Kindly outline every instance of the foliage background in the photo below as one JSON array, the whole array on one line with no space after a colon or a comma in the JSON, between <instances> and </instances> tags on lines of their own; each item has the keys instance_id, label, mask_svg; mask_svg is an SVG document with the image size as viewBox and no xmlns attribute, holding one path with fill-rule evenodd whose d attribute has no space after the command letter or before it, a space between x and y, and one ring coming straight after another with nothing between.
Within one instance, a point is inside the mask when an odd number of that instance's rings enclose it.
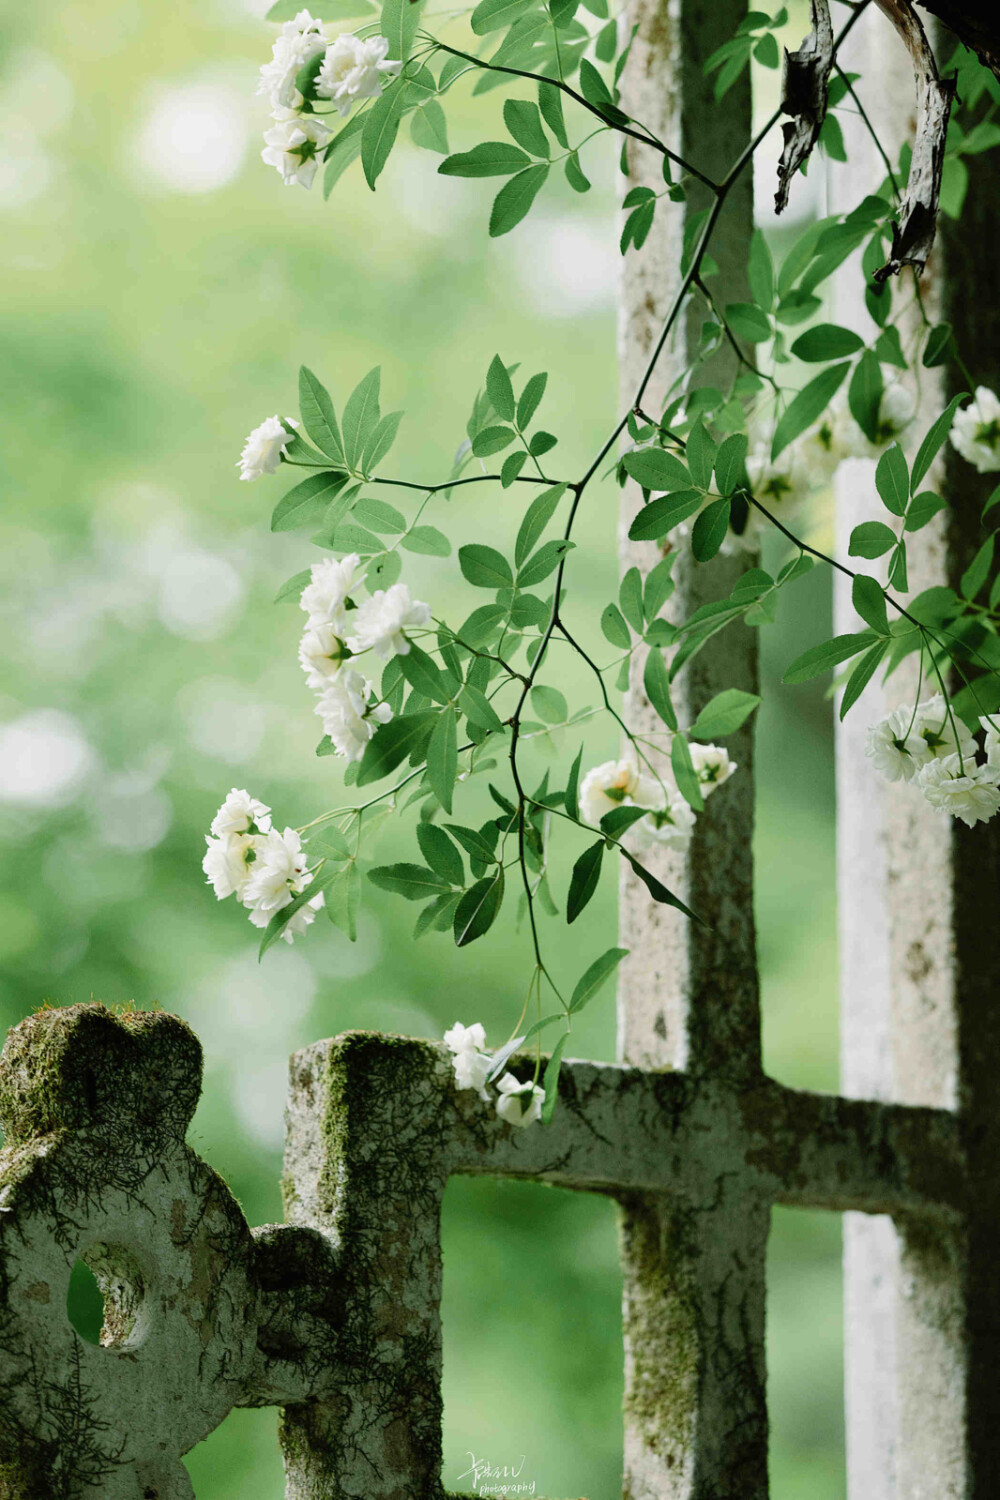
<instances>
[{"instance_id":1,"label":"foliage background","mask_svg":"<svg viewBox=\"0 0 1000 1500\"><path fill-rule=\"evenodd\" d=\"M436 1036L455 1019L483 1019L494 1042L505 1037L528 971L512 928L500 926L462 955L439 935L411 944L409 911L372 889L355 947L326 922L258 967L250 927L232 904L217 908L199 873L203 831L228 787L245 785L297 825L335 798L333 763L312 758L319 731L295 659L299 612L270 604L277 585L311 559L304 539L269 536L266 521L281 484L239 485L234 464L244 434L269 413L295 411L295 369L307 362L340 400L369 366L381 361L386 405L407 408L394 472L440 478L462 436L470 398L494 352L550 372L544 424L562 438L555 472L574 472L609 424L615 402L614 291L618 265L611 146L588 199L564 192L499 244L484 235L492 186L436 177L433 155L398 149L373 199L355 167L331 201L286 188L256 157L266 106L252 92L271 37L256 0L48 0L8 15L0 71L0 468L5 486L0 545L9 654L0 691L0 956L0 1023L11 1025L43 1001L159 1004L189 1019L206 1045L206 1085L193 1143L229 1179L253 1224L278 1219L284 1055L313 1039L356 1025ZM607 1202L523 1185L454 1182L445 1205L446 1483L457 1488L468 1454L523 1466L540 1494L612 1497L620 1470L621 1354L614 1212ZM767 1065L781 1079L808 1087L837 1087L831 713L820 692L771 691L760 714L757 863ZM780 1211L774 1218L769 1335L774 1495L829 1500L843 1495L839 1227L835 1216ZM200 1500L277 1500L283 1490L273 1413L237 1413L188 1460ZM773 690L781 667L828 626L829 581L819 570L789 594L780 624L763 633L764 671ZM589 506L572 573L578 608L597 614L616 586L611 494ZM472 500L461 490L443 524L461 542L513 535L515 494ZM451 97L452 150L483 138L504 94L472 102L463 84ZM570 1049L579 1056L615 1056L611 993L586 1014ZM439 563L406 556L415 592L447 610ZM591 911L594 955L614 940L611 882ZM822 201L820 162L794 205L800 214ZM561 931L566 972L579 972L578 936ZM760 199L768 225L772 157L762 156ZM592 761L615 750L607 729L591 736ZM773 107L776 76L761 75L759 109ZM796 6L782 41L802 36L805 7ZM404 830L392 819L381 837L381 856Z\"/></svg>"}]
</instances>

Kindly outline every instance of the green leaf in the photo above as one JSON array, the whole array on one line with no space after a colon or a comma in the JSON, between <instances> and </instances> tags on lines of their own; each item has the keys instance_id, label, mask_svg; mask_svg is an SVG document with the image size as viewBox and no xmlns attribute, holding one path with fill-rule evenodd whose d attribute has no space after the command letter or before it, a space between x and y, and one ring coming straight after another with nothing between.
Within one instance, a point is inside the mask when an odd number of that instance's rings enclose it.
<instances>
[{"instance_id":1,"label":"green leaf","mask_svg":"<svg viewBox=\"0 0 1000 1500\"><path fill-rule=\"evenodd\" d=\"M636 633L641 635L644 627L644 618L642 602L642 580L637 566L627 570L620 583L619 602L625 618Z\"/></svg>"},{"instance_id":2,"label":"green leaf","mask_svg":"<svg viewBox=\"0 0 1000 1500\"><path fill-rule=\"evenodd\" d=\"M753 233L749 252L748 275L752 295L755 303L766 313L770 313L773 307L775 287L773 263L768 245L762 230L756 229Z\"/></svg>"},{"instance_id":3,"label":"green leaf","mask_svg":"<svg viewBox=\"0 0 1000 1500\"><path fill-rule=\"evenodd\" d=\"M631 644L631 636L624 618L615 604L609 603L605 608L601 617L601 629L605 637L612 645L627 650Z\"/></svg>"},{"instance_id":4,"label":"green leaf","mask_svg":"<svg viewBox=\"0 0 1000 1500\"><path fill-rule=\"evenodd\" d=\"M363 473L370 475L393 446L403 414L402 410L385 415L376 425L367 440L361 457L360 466Z\"/></svg>"},{"instance_id":5,"label":"green leaf","mask_svg":"<svg viewBox=\"0 0 1000 1500\"><path fill-rule=\"evenodd\" d=\"M561 93L555 85L545 80L540 80L538 86L538 102L541 115L552 134L564 149L568 149L569 143L565 125Z\"/></svg>"},{"instance_id":6,"label":"green leaf","mask_svg":"<svg viewBox=\"0 0 1000 1500\"><path fill-rule=\"evenodd\" d=\"M421 820L416 829L418 844L428 866L450 885L462 887L465 878L463 861L459 852L444 830L435 824Z\"/></svg>"},{"instance_id":7,"label":"green leaf","mask_svg":"<svg viewBox=\"0 0 1000 1500\"><path fill-rule=\"evenodd\" d=\"M790 685L802 683L822 674L874 644L874 633L870 630L858 633L841 635L811 648L795 659L786 670L782 679L783 683Z\"/></svg>"},{"instance_id":8,"label":"green leaf","mask_svg":"<svg viewBox=\"0 0 1000 1500\"><path fill-rule=\"evenodd\" d=\"M564 539L557 539L544 544L519 568L517 580L519 588L528 588L541 581L551 573L571 550L575 547L575 543Z\"/></svg>"},{"instance_id":9,"label":"green leaf","mask_svg":"<svg viewBox=\"0 0 1000 1500\"><path fill-rule=\"evenodd\" d=\"M274 603L293 601L298 602L303 590L309 583L311 579L311 569L307 568L289 578L280 588L274 599Z\"/></svg>"},{"instance_id":10,"label":"green leaf","mask_svg":"<svg viewBox=\"0 0 1000 1500\"><path fill-rule=\"evenodd\" d=\"M849 362L843 362L823 370L796 394L777 424L772 442L771 455L772 461L797 437L821 415L843 382L849 368Z\"/></svg>"},{"instance_id":11,"label":"green leaf","mask_svg":"<svg viewBox=\"0 0 1000 1500\"><path fill-rule=\"evenodd\" d=\"M846 685L838 716L842 720L864 690L879 665L889 646L888 640L881 640L868 650L855 667Z\"/></svg>"},{"instance_id":12,"label":"green leaf","mask_svg":"<svg viewBox=\"0 0 1000 1500\"><path fill-rule=\"evenodd\" d=\"M533 165L520 172L501 188L494 201L490 216L489 233L491 237L499 237L513 229L527 215L550 170L546 165Z\"/></svg>"},{"instance_id":13,"label":"green leaf","mask_svg":"<svg viewBox=\"0 0 1000 1500\"><path fill-rule=\"evenodd\" d=\"M359 765L357 786L365 786L387 775L412 753L423 746L439 716L437 710L426 710L396 718L380 726L366 748Z\"/></svg>"},{"instance_id":14,"label":"green leaf","mask_svg":"<svg viewBox=\"0 0 1000 1500\"><path fill-rule=\"evenodd\" d=\"M870 441L877 442L879 434L879 419L883 386L883 379L878 358L872 351L866 350L859 360L852 375L848 390L848 404L852 415Z\"/></svg>"},{"instance_id":15,"label":"green leaf","mask_svg":"<svg viewBox=\"0 0 1000 1500\"><path fill-rule=\"evenodd\" d=\"M733 332L740 338L749 343L760 343L769 340L773 334L769 317L753 303L730 303L725 306L725 317Z\"/></svg>"},{"instance_id":16,"label":"green leaf","mask_svg":"<svg viewBox=\"0 0 1000 1500\"><path fill-rule=\"evenodd\" d=\"M352 392L346 403L343 415L343 432L344 450L348 465L352 470L357 468L366 444L379 422L380 367L374 367L359 383Z\"/></svg>"},{"instance_id":17,"label":"green leaf","mask_svg":"<svg viewBox=\"0 0 1000 1500\"><path fill-rule=\"evenodd\" d=\"M472 452L477 457L485 457L490 456L503 450L515 441L516 435L512 427L492 425L485 428L478 432L472 442Z\"/></svg>"},{"instance_id":18,"label":"green leaf","mask_svg":"<svg viewBox=\"0 0 1000 1500\"><path fill-rule=\"evenodd\" d=\"M504 461L501 468L501 483L504 488L508 488L514 483L528 459L527 451L520 450L512 453Z\"/></svg>"},{"instance_id":19,"label":"green leaf","mask_svg":"<svg viewBox=\"0 0 1000 1500\"><path fill-rule=\"evenodd\" d=\"M582 743L571 767L564 798L564 805L567 813L571 818L578 819L578 792L580 771L582 762L583 747Z\"/></svg>"},{"instance_id":20,"label":"green leaf","mask_svg":"<svg viewBox=\"0 0 1000 1500\"><path fill-rule=\"evenodd\" d=\"M324 872L313 880L307 887L294 897L290 903L276 912L266 927L258 951L258 962L262 958L271 945L280 937L290 919L299 909L325 890L333 878L333 872Z\"/></svg>"},{"instance_id":21,"label":"green leaf","mask_svg":"<svg viewBox=\"0 0 1000 1500\"><path fill-rule=\"evenodd\" d=\"M972 562L961 577L960 586L962 597L970 601L974 600L988 578L992 566L995 541L995 534L991 534L978 550Z\"/></svg>"},{"instance_id":22,"label":"green leaf","mask_svg":"<svg viewBox=\"0 0 1000 1500\"><path fill-rule=\"evenodd\" d=\"M439 873L425 866L411 863L398 863L371 869L368 873L369 880L378 887L400 895L409 900L424 900L439 895L449 884Z\"/></svg>"},{"instance_id":23,"label":"green leaf","mask_svg":"<svg viewBox=\"0 0 1000 1500\"><path fill-rule=\"evenodd\" d=\"M644 488L653 491L672 491L691 488L692 477L684 463L674 455L661 449L650 448L635 451L625 455L622 461L625 471Z\"/></svg>"},{"instance_id":24,"label":"green leaf","mask_svg":"<svg viewBox=\"0 0 1000 1500\"><path fill-rule=\"evenodd\" d=\"M594 895L599 881L604 848L604 840L600 839L579 856L574 865L571 877L567 906L567 923L572 924L581 913Z\"/></svg>"},{"instance_id":25,"label":"green leaf","mask_svg":"<svg viewBox=\"0 0 1000 1500\"><path fill-rule=\"evenodd\" d=\"M585 58L581 63L579 76L580 80L580 90L588 102L596 106L613 105L613 99L609 89L602 76L593 64Z\"/></svg>"},{"instance_id":26,"label":"green leaf","mask_svg":"<svg viewBox=\"0 0 1000 1500\"><path fill-rule=\"evenodd\" d=\"M462 948L486 933L493 924L501 908L504 892L504 873L502 867L497 869L496 873L479 881L467 891L456 909L453 927L456 945Z\"/></svg>"},{"instance_id":27,"label":"green leaf","mask_svg":"<svg viewBox=\"0 0 1000 1500\"><path fill-rule=\"evenodd\" d=\"M391 504L373 497L364 496L357 501L352 511L353 518L362 525L378 533L394 534L403 532L406 528L406 521L403 515Z\"/></svg>"},{"instance_id":28,"label":"green leaf","mask_svg":"<svg viewBox=\"0 0 1000 1500\"><path fill-rule=\"evenodd\" d=\"M469 684L465 684L462 688L459 697L459 706L472 724L489 731L497 731L503 728L502 721L490 702L480 690Z\"/></svg>"},{"instance_id":29,"label":"green leaf","mask_svg":"<svg viewBox=\"0 0 1000 1500\"><path fill-rule=\"evenodd\" d=\"M419 25L421 8L420 0L383 0L379 30L390 42L388 57L393 60L404 62L409 58Z\"/></svg>"},{"instance_id":30,"label":"green leaf","mask_svg":"<svg viewBox=\"0 0 1000 1500\"><path fill-rule=\"evenodd\" d=\"M896 544L896 535L885 523L874 521L862 523L855 527L850 536L849 555L866 558L870 560L880 557Z\"/></svg>"},{"instance_id":31,"label":"green leaf","mask_svg":"<svg viewBox=\"0 0 1000 1500\"><path fill-rule=\"evenodd\" d=\"M714 469L717 486L722 496L729 496L743 481L748 443L747 434L737 433L726 437L718 449Z\"/></svg>"},{"instance_id":32,"label":"green leaf","mask_svg":"<svg viewBox=\"0 0 1000 1500\"><path fill-rule=\"evenodd\" d=\"M470 21L471 26L476 35L486 35L492 31L507 27L535 5L536 0L481 0L473 11Z\"/></svg>"},{"instance_id":33,"label":"green leaf","mask_svg":"<svg viewBox=\"0 0 1000 1500\"><path fill-rule=\"evenodd\" d=\"M361 160L366 180L372 191L388 159L396 139L407 93L406 81L402 79L375 101L366 114L361 136ZM386 3L400 3L405 6L411 4L411 0L386 0Z\"/></svg>"},{"instance_id":34,"label":"green leaf","mask_svg":"<svg viewBox=\"0 0 1000 1500\"><path fill-rule=\"evenodd\" d=\"M791 346L791 353L805 362L822 362L839 359L852 355L865 345L863 339L852 330L833 324L818 324L808 330L797 338Z\"/></svg>"},{"instance_id":35,"label":"green leaf","mask_svg":"<svg viewBox=\"0 0 1000 1500\"><path fill-rule=\"evenodd\" d=\"M852 600L856 611L876 633L882 636L889 636L885 596L882 588L875 579L863 574L857 574L854 579L852 589Z\"/></svg>"},{"instance_id":36,"label":"green leaf","mask_svg":"<svg viewBox=\"0 0 1000 1500\"><path fill-rule=\"evenodd\" d=\"M353 859L345 868L334 875L325 891L325 907L329 920L349 937L350 942L357 941L357 914L360 901L360 873Z\"/></svg>"},{"instance_id":37,"label":"green leaf","mask_svg":"<svg viewBox=\"0 0 1000 1500\"><path fill-rule=\"evenodd\" d=\"M656 620L663 606L674 592L675 584L671 574L677 553L671 553L654 566L646 577L643 595L643 612L647 622Z\"/></svg>"},{"instance_id":38,"label":"green leaf","mask_svg":"<svg viewBox=\"0 0 1000 1500\"><path fill-rule=\"evenodd\" d=\"M446 829L462 846L473 859L486 864L495 863L496 859L492 847L487 841L481 832L461 825L448 824Z\"/></svg>"},{"instance_id":39,"label":"green leaf","mask_svg":"<svg viewBox=\"0 0 1000 1500\"><path fill-rule=\"evenodd\" d=\"M557 445L558 439L553 435L542 430L537 430L532 437L529 444L529 450L533 458L540 457Z\"/></svg>"},{"instance_id":40,"label":"green leaf","mask_svg":"<svg viewBox=\"0 0 1000 1500\"><path fill-rule=\"evenodd\" d=\"M514 393L509 373L499 355L495 355L488 370L486 380L486 390L493 407L503 422L513 422L516 410Z\"/></svg>"},{"instance_id":41,"label":"green leaf","mask_svg":"<svg viewBox=\"0 0 1000 1500\"><path fill-rule=\"evenodd\" d=\"M661 651L654 646L648 653L644 667L643 684L646 695L650 703L664 723L673 731L677 731L678 723L670 695L670 682L668 670Z\"/></svg>"},{"instance_id":42,"label":"green leaf","mask_svg":"<svg viewBox=\"0 0 1000 1500\"><path fill-rule=\"evenodd\" d=\"M407 550L419 554L443 557L450 555L451 544L447 537L435 527L423 525L413 527L401 538L400 545Z\"/></svg>"},{"instance_id":43,"label":"green leaf","mask_svg":"<svg viewBox=\"0 0 1000 1500\"><path fill-rule=\"evenodd\" d=\"M690 731L693 736L707 741L730 734L740 727L762 701L760 696L737 689L727 689L714 696L698 715Z\"/></svg>"},{"instance_id":44,"label":"green leaf","mask_svg":"<svg viewBox=\"0 0 1000 1500\"><path fill-rule=\"evenodd\" d=\"M531 688L531 699L532 707L542 720L551 724L565 723L569 713L567 702L563 694L556 689L543 685L537 685Z\"/></svg>"},{"instance_id":45,"label":"green leaf","mask_svg":"<svg viewBox=\"0 0 1000 1500\"><path fill-rule=\"evenodd\" d=\"M447 156L449 149L446 117L443 107L436 99L430 99L412 114L410 124L411 138L417 146Z\"/></svg>"},{"instance_id":46,"label":"green leaf","mask_svg":"<svg viewBox=\"0 0 1000 1500\"><path fill-rule=\"evenodd\" d=\"M676 526L700 510L704 502L704 491L688 489L661 496L643 507L634 518L629 529L629 537L634 540L656 540L670 532Z\"/></svg>"},{"instance_id":47,"label":"green leaf","mask_svg":"<svg viewBox=\"0 0 1000 1500\"><path fill-rule=\"evenodd\" d=\"M526 512L519 529L515 543L514 558L515 564L519 569L531 553L552 517L566 489L566 484L559 484L543 491L532 502Z\"/></svg>"},{"instance_id":48,"label":"green leaf","mask_svg":"<svg viewBox=\"0 0 1000 1500\"><path fill-rule=\"evenodd\" d=\"M437 798L448 814L452 813L452 798L458 770L456 712L450 705L440 715L431 734L427 749L427 778Z\"/></svg>"},{"instance_id":49,"label":"green leaf","mask_svg":"<svg viewBox=\"0 0 1000 1500\"><path fill-rule=\"evenodd\" d=\"M547 373L541 372L531 377L526 384L517 404L516 417L517 426L523 431L528 427L544 394L548 378Z\"/></svg>"},{"instance_id":50,"label":"green leaf","mask_svg":"<svg viewBox=\"0 0 1000 1500\"><path fill-rule=\"evenodd\" d=\"M718 553L726 534L729 524L731 508L730 498L722 498L712 502L699 514L692 529L691 546L693 554L699 562L709 561Z\"/></svg>"},{"instance_id":51,"label":"green leaf","mask_svg":"<svg viewBox=\"0 0 1000 1500\"><path fill-rule=\"evenodd\" d=\"M601 816L599 825L602 831L611 838L617 839L637 822L648 815L649 808L631 806L618 806Z\"/></svg>"},{"instance_id":52,"label":"green leaf","mask_svg":"<svg viewBox=\"0 0 1000 1500\"><path fill-rule=\"evenodd\" d=\"M503 108L503 115L506 128L516 142L535 157L548 158L550 154L549 145L542 123L538 106L530 101L515 99L506 99Z\"/></svg>"},{"instance_id":53,"label":"green leaf","mask_svg":"<svg viewBox=\"0 0 1000 1500\"><path fill-rule=\"evenodd\" d=\"M685 455L692 479L695 485L706 491L711 483L714 464L716 445L707 432L703 422L699 419L693 426L688 436Z\"/></svg>"},{"instance_id":54,"label":"green leaf","mask_svg":"<svg viewBox=\"0 0 1000 1500\"><path fill-rule=\"evenodd\" d=\"M279 500L272 514L271 525L272 532L279 532L317 523L328 504L346 484L347 476L334 470L309 475Z\"/></svg>"},{"instance_id":55,"label":"green leaf","mask_svg":"<svg viewBox=\"0 0 1000 1500\"><path fill-rule=\"evenodd\" d=\"M302 421L308 435L320 450L343 465L346 461L336 417L330 396L318 378L306 367L302 366L299 372L299 402Z\"/></svg>"},{"instance_id":56,"label":"green leaf","mask_svg":"<svg viewBox=\"0 0 1000 1500\"><path fill-rule=\"evenodd\" d=\"M482 645L494 632L507 617L507 610L503 605L488 604L479 607L470 614L457 633L461 643L474 648Z\"/></svg>"},{"instance_id":57,"label":"green leaf","mask_svg":"<svg viewBox=\"0 0 1000 1500\"><path fill-rule=\"evenodd\" d=\"M546 1066L542 1081L544 1096L540 1116L540 1124L549 1125L553 1118L558 1097L558 1082L560 1074L562 1055L569 1034L567 1030L558 1039Z\"/></svg>"},{"instance_id":58,"label":"green leaf","mask_svg":"<svg viewBox=\"0 0 1000 1500\"><path fill-rule=\"evenodd\" d=\"M699 780L694 767L687 738L684 734L676 733L671 742L671 767L678 790L694 811L703 811L704 803Z\"/></svg>"},{"instance_id":59,"label":"green leaf","mask_svg":"<svg viewBox=\"0 0 1000 1500\"><path fill-rule=\"evenodd\" d=\"M357 114L351 118L332 140L326 149L325 159L326 163L323 181L323 199L328 199L336 183L344 172L360 154L365 115Z\"/></svg>"},{"instance_id":60,"label":"green leaf","mask_svg":"<svg viewBox=\"0 0 1000 1500\"><path fill-rule=\"evenodd\" d=\"M913 462L911 474L911 490L916 492L948 434L956 411L960 402L968 397L968 392L962 392L953 398L945 409L933 423L922 441Z\"/></svg>"},{"instance_id":61,"label":"green leaf","mask_svg":"<svg viewBox=\"0 0 1000 1500\"><path fill-rule=\"evenodd\" d=\"M591 187L591 182L582 171L577 150L572 150L567 157L564 166L564 173L569 184L576 192L581 193L589 191Z\"/></svg>"},{"instance_id":62,"label":"green leaf","mask_svg":"<svg viewBox=\"0 0 1000 1500\"><path fill-rule=\"evenodd\" d=\"M448 702L450 695L444 678L437 665L430 656L412 641L409 652L397 657L401 671L407 682L424 696L443 704Z\"/></svg>"},{"instance_id":63,"label":"green leaf","mask_svg":"<svg viewBox=\"0 0 1000 1500\"><path fill-rule=\"evenodd\" d=\"M929 332L922 357L922 364L926 367L931 368L939 366L946 362L950 355L954 345L952 326L948 323L941 323L932 328Z\"/></svg>"},{"instance_id":64,"label":"green leaf","mask_svg":"<svg viewBox=\"0 0 1000 1500\"><path fill-rule=\"evenodd\" d=\"M946 502L938 495L931 491L923 491L913 497L907 509L904 526L906 531L911 532L918 531L946 506Z\"/></svg>"},{"instance_id":65,"label":"green leaf","mask_svg":"<svg viewBox=\"0 0 1000 1500\"><path fill-rule=\"evenodd\" d=\"M878 492L888 510L896 516L904 516L910 491L908 470L906 460L898 443L895 443L880 456L876 469L875 481Z\"/></svg>"},{"instance_id":66,"label":"green leaf","mask_svg":"<svg viewBox=\"0 0 1000 1500\"><path fill-rule=\"evenodd\" d=\"M483 142L465 153L459 153L448 157L438 168L439 174L475 178L514 174L530 165L530 157L519 148L507 142Z\"/></svg>"},{"instance_id":67,"label":"green leaf","mask_svg":"<svg viewBox=\"0 0 1000 1500\"><path fill-rule=\"evenodd\" d=\"M634 873L643 883L654 900L679 910L691 919L697 921L702 925L707 925L656 877L642 866L626 849L619 849Z\"/></svg>"},{"instance_id":68,"label":"green leaf","mask_svg":"<svg viewBox=\"0 0 1000 1500\"><path fill-rule=\"evenodd\" d=\"M474 586L491 589L510 588L514 580L510 565L500 552L484 544L468 544L460 547L458 554L461 572L468 582Z\"/></svg>"}]
</instances>

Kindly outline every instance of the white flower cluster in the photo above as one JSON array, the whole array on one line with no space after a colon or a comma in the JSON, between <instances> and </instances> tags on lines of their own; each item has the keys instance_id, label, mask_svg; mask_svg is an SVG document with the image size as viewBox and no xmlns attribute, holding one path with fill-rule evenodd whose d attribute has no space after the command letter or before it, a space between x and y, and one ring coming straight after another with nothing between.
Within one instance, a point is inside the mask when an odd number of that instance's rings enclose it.
<instances>
[{"instance_id":1,"label":"white flower cluster","mask_svg":"<svg viewBox=\"0 0 1000 1500\"><path fill-rule=\"evenodd\" d=\"M608 761L589 770L580 785L579 798L580 815L585 822L598 826L602 817L619 805L649 808L649 814L633 823L621 841L637 855L657 846L681 851L686 847L696 820L695 813L681 794L669 773L661 780L640 770L635 759L626 758L616 761ZM737 768L725 748L710 744L690 743L691 757L704 797L730 778Z\"/></svg>"},{"instance_id":2,"label":"white flower cluster","mask_svg":"<svg viewBox=\"0 0 1000 1500\"><path fill-rule=\"evenodd\" d=\"M237 901L248 909L252 925L266 929L273 916L307 888L312 879L298 832L287 827L282 834L272 827L270 809L243 790L233 788L213 820L202 867L219 900L235 894ZM322 892L298 908L285 925L280 936L289 944L313 922L324 901Z\"/></svg>"},{"instance_id":3,"label":"white flower cluster","mask_svg":"<svg viewBox=\"0 0 1000 1500\"><path fill-rule=\"evenodd\" d=\"M443 1041L451 1053L456 1087L460 1090L474 1090L485 1103L492 1102L486 1086L495 1059L485 1050L485 1030L479 1022L467 1027L457 1022L444 1036ZM493 1101L497 1116L510 1125L522 1128L540 1120L544 1091L530 1081L522 1083L510 1072L505 1072L495 1084L497 1094Z\"/></svg>"},{"instance_id":4,"label":"white flower cluster","mask_svg":"<svg viewBox=\"0 0 1000 1500\"><path fill-rule=\"evenodd\" d=\"M323 115L316 114L298 86L300 71L313 63L314 92L319 99L331 101L342 118L348 115L357 101L380 97L386 75L395 76L402 62L386 60L390 44L383 35L365 39L351 33L339 35L331 44L320 22L304 9L291 21L284 24L274 44L271 61L261 67L258 92L269 96L273 125L265 132L262 159L279 170L285 183L310 187L317 169L319 156L332 133Z\"/></svg>"},{"instance_id":5,"label":"white flower cluster","mask_svg":"<svg viewBox=\"0 0 1000 1500\"><path fill-rule=\"evenodd\" d=\"M880 773L890 782L911 781L922 791L928 802L971 826L990 819L1000 808L1000 727L986 717L980 721L985 733L985 761L979 761L975 739L962 720L949 714L943 696L939 694L913 708L905 706L896 709L867 730L866 754Z\"/></svg>"},{"instance_id":6,"label":"white flower cluster","mask_svg":"<svg viewBox=\"0 0 1000 1500\"><path fill-rule=\"evenodd\" d=\"M979 386L969 407L956 411L951 428L950 439L955 449L980 472L1000 471L1000 400L994 392L985 386Z\"/></svg>"},{"instance_id":7,"label":"white flower cluster","mask_svg":"<svg viewBox=\"0 0 1000 1500\"><path fill-rule=\"evenodd\" d=\"M374 686L368 677L346 664L368 649L382 660L411 650L404 629L427 625L432 617L428 604L412 600L407 585L397 583L356 605L350 593L360 584L364 569L357 553L338 559L326 559L311 568L311 580L302 593L300 603L309 618L299 646L299 658L308 686L318 694L316 712L337 753L350 761L360 759L377 726L393 717L389 705L370 701Z\"/></svg>"}]
</instances>

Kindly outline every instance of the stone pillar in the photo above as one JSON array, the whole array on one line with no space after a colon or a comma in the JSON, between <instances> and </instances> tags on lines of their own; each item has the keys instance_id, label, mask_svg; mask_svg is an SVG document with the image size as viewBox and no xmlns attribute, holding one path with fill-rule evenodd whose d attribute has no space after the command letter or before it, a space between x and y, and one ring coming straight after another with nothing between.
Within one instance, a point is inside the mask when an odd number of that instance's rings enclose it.
<instances>
[{"instance_id":1,"label":"stone pillar","mask_svg":"<svg viewBox=\"0 0 1000 1500\"><path fill-rule=\"evenodd\" d=\"M627 1500L753 1500L766 1496L767 1426L764 1391L764 1267L768 1213L723 1175L701 1195L631 1196L622 1205L626 1369L624 1494ZM649 864L709 924L703 928L654 903L630 873L622 874L620 939L630 950L619 984L619 1054L622 1060L648 1068L682 1068L751 1088L760 1075L760 1028L752 897L752 730L749 726L727 743L741 769L700 818L686 855L660 854ZM702 63L732 33L747 9L739 0L631 0L621 19L626 35L639 28L622 81L623 108L716 181L723 177L750 139L750 91L745 76L718 107ZM631 405L680 282L683 235L687 217L710 206L711 190L693 182L687 204L661 203L653 230L640 256L630 251L624 260L619 327L622 408ZM708 644L678 679L674 696L681 724L690 724L703 704L723 687L755 688L757 640L741 622ZM721 272L712 285L722 301L746 300L745 264L752 223L752 176L748 169L727 198L711 248ZM701 567L680 555L672 617L682 618L710 598L722 597L753 560L721 558ZM680 319L659 361L642 405L650 417L660 416L667 391L696 348L701 319ZM626 534L641 497L631 483L624 495L620 543L621 571L637 565L644 576L661 558L661 544L630 542ZM641 686L645 654L641 649L633 660L627 711L629 725L643 732L664 731ZM661 156L630 140L625 190L639 184L662 188ZM727 384L733 373L728 351L706 368L699 384Z\"/></svg>"},{"instance_id":2,"label":"stone pillar","mask_svg":"<svg viewBox=\"0 0 1000 1500\"><path fill-rule=\"evenodd\" d=\"M863 755L866 726L918 690L913 658L884 685L874 680L838 732L838 877L841 947L843 1092L857 1096L959 1109L977 1206L965 1238L930 1224L845 1217L846 1388L850 1500L953 1500L988 1494L1000 1461L1000 1401L997 1390L998 1288L986 1251L1000 1224L995 1165L1000 1144L990 1057L997 1057L999 963L983 919L1000 897L997 825L968 830L936 813L910 788L889 786L878 778ZM988 167L974 157L968 200L960 226L944 219L921 286L933 319L948 318L976 379L994 382L1000 326L993 299L982 294L993 281L1000 206ZM949 448L925 482L951 500L953 506L910 542L910 591L956 582L982 539L978 516L987 487ZM857 28L843 64L857 58L862 99L892 159L912 127L914 84L909 58L886 18L873 8ZM852 527L877 512L873 475L852 464L838 487L837 551L846 557ZM920 413L903 446L911 460L920 436L959 384L957 370L920 370ZM881 181L884 169L855 119L849 128L850 202L856 202L861 184ZM842 275L838 320L865 328L857 269ZM838 633L858 629L847 580L837 577L834 626Z\"/></svg>"}]
</instances>

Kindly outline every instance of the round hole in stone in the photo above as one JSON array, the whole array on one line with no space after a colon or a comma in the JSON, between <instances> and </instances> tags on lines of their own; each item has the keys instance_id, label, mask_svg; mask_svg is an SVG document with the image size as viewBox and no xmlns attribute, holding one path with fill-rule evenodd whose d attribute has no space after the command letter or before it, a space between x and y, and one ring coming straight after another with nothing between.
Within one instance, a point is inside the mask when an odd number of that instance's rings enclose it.
<instances>
[{"instance_id":1,"label":"round hole in stone","mask_svg":"<svg viewBox=\"0 0 1000 1500\"><path fill-rule=\"evenodd\" d=\"M72 1268L67 1298L67 1312L70 1323L85 1341L109 1349L122 1349L132 1342L142 1305L145 1289L143 1274L137 1258L124 1246L99 1242L84 1250Z\"/></svg>"}]
</instances>

